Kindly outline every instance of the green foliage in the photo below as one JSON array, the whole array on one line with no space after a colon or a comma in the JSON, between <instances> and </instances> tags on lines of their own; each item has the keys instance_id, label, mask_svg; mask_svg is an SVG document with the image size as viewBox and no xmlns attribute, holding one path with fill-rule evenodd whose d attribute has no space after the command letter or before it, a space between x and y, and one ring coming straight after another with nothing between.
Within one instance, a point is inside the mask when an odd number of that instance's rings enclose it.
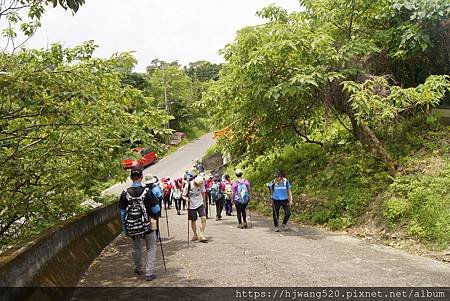
<instances>
[{"instance_id":1,"label":"green foliage","mask_svg":"<svg viewBox=\"0 0 450 301\"><path fill-rule=\"evenodd\" d=\"M418 107L421 107L427 110L431 107L435 107L444 97L447 92L450 91L450 75L445 75L439 76L435 75L427 78L426 82L414 88L403 88L396 86L389 86L387 79L383 77L378 77L368 80L361 84L351 81L345 81L342 83L345 91L350 94L349 102L354 110L358 120L369 119L373 122L378 123L394 119L401 113L412 110Z\"/></svg>"},{"instance_id":2,"label":"green foliage","mask_svg":"<svg viewBox=\"0 0 450 301\"><path fill-rule=\"evenodd\" d=\"M189 64L185 69L186 72L189 77L194 80L198 80L204 82L211 80L218 80L219 76L219 72L221 68L221 65L208 62L209 61L197 61L195 62L189 63Z\"/></svg>"},{"instance_id":3,"label":"green foliage","mask_svg":"<svg viewBox=\"0 0 450 301\"><path fill-rule=\"evenodd\" d=\"M293 208L293 219L303 223L322 224L334 230L343 230L362 221L360 217L369 210L378 210L376 206L369 206L373 202L383 201L381 209L370 214L383 219L387 225L393 229L405 228L409 234L440 249L448 247L450 229L449 226L450 192L448 183L450 182L449 131L441 126L426 123L427 116L413 116L396 123L393 132L399 135L390 136L391 128L387 127L378 134L386 139L387 147L404 164L403 176L393 178L381 168L377 160L364 154L351 142L354 138L347 133L337 123L332 126L334 130L323 134L331 152L326 152L316 145L306 144L286 145L250 161L243 162L241 166L246 166L245 174L250 179L253 189L259 192L254 208L264 213L269 214L265 184L273 178L274 171L279 168L284 169L293 184L294 203Z\"/></svg>"},{"instance_id":4,"label":"green foliage","mask_svg":"<svg viewBox=\"0 0 450 301\"><path fill-rule=\"evenodd\" d=\"M54 7L60 6L66 10L70 10L74 15L80 7L85 4L85 0L46 0L42 1L32 0L7 0L0 3L0 19L7 21L8 25L7 27L2 29L1 34L2 37L6 38L7 42L2 48L3 51L10 50L14 51L24 45L24 42L19 43L15 40L20 32L28 38L32 36L41 25L40 21L44 13L47 6L51 5Z\"/></svg>"},{"instance_id":5,"label":"green foliage","mask_svg":"<svg viewBox=\"0 0 450 301\"><path fill-rule=\"evenodd\" d=\"M200 119L206 115L203 107L198 105L203 90L207 83L191 77L187 73L188 71L192 72L198 68L204 71L202 66L207 65L209 67L210 63L204 61L190 64L190 69L184 68L176 63L168 63L157 60L153 60L151 65L147 68L147 84L144 90L145 93L154 97L154 107L165 108L169 114L174 116L170 123L170 127L177 130L188 131L192 128L204 128Z\"/></svg>"},{"instance_id":6,"label":"green foliage","mask_svg":"<svg viewBox=\"0 0 450 301\"><path fill-rule=\"evenodd\" d=\"M418 108L426 110L440 102L449 88L448 75L439 76L417 70L426 67L437 74L447 74L449 65L445 29L449 8L448 1L436 0L431 3L400 0L375 1L369 0L301 0L306 11L290 13L273 5L263 9L258 14L267 21L261 25L243 28L237 34L235 41L221 50L227 62L223 67L218 81L211 85L202 100L208 104L214 125L217 129L229 127L229 133L218 141L222 148L233 156L253 159L274 148L301 141L323 145L324 141L319 133L331 131L328 120L337 118L354 133L358 140L350 140L363 144L365 150L381 159L394 177L397 173L396 164L375 133L389 121L395 120L407 112L418 113ZM393 74L392 81L387 81L386 74ZM401 83L397 87L390 83Z\"/></svg>"},{"instance_id":7,"label":"green foliage","mask_svg":"<svg viewBox=\"0 0 450 301\"><path fill-rule=\"evenodd\" d=\"M409 202L405 199L392 198L384 202L383 207L383 215L387 222L392 225L395 225L401 218L406 217L410 210L410 206Z\"/></svg>"},{"instance_id":8,"label":"green foliage","mask_svg":"<svg viewBox=\"0 0 450 301\"><path fill-rule=\"evenodd\" d=\"M31 234L46 223L50 224L71 217L82 209L78 206L82 201L98 193L98 183L113 177L126 179L120 163L132 144L138 142L156 147L155 132L167 132L165 125L169 117L162 111L152 107L150 98L145 97L140 91L122 84L123 70L130 70L136 60L128 53L118 54L107 60L91 57L95 47L92 41L71 49L64 49L60 44L53 44L49 50L22 50L16 54L0 54L0 86L0 160L2 167L0 171L0 208L0 230L2 246Z\"/></svg>"},{"instance_id":9,"label":"green foliage","mask_svg":"<svg viewBox=\"0 0 450 301\"><path fill-rule=\"evenodd\" d=\"M388 193L391 196L384 201L384 216L389 224L397 224L402 217L411 235L416 236L424 240L432 242L443 248L447 247L450 241L450 188L448 184L450 181L450 160L447 158L442 161L432 162L423 162L431 169L436 169L429 173L415 173L396 178L394 182L389 188Z\"/></svg>"}]
</instances>

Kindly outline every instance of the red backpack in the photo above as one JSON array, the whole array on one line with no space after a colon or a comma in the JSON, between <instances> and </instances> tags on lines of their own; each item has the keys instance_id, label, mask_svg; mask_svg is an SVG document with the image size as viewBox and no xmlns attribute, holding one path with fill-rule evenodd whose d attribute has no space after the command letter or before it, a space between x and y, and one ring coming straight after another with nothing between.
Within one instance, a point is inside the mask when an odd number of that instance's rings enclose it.
<instances>
[{"instance_id":1,"label":"red backpack","mask_svg":"<svg viewBox=\"0 0 450 301\"><path fill-rule=\"evenodd\" d=\"M169 198L171 193L172 186L168 183L164 183L163 188L164 197L167 198Z\"/></svg>"}]
</instances>

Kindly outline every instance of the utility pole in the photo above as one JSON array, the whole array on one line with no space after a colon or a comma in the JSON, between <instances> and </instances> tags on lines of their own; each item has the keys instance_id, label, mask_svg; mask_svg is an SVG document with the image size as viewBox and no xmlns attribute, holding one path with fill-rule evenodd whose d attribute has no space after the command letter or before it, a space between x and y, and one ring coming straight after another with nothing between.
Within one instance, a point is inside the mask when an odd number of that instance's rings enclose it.
<instances>
[{"instance_id":1,"label":"utility pole","mask_svg":"<svg viewBox=\"0 0 450 301\"><path fill-rule=\"evenodd\" d=\"M165 106L165 110L168 115L169 113L169 105L167 97L167 89L166 85L165 70L165 65L163 62L162 66L163 84L164 96ZM170 124L168 120L167 126L168 130L170 128Z\"/></svg>"},{"instance_id":2,"label":"utility pole","mask_svg":"<svg viewBox=\"0 0 450 301\"><path fill-rule=\"evenodd\" d=\"M165 110L167 114L170 114L169 109L169 104L167 94L167 84L165 74L165 63L162 63L162 70L163 82L164 98ZM166 139L166 144L168 145L170 142L170 138L168 135ZM170 120L168 120L167 123L167 129L170 129Z\"/></svg>"}]
</instances>

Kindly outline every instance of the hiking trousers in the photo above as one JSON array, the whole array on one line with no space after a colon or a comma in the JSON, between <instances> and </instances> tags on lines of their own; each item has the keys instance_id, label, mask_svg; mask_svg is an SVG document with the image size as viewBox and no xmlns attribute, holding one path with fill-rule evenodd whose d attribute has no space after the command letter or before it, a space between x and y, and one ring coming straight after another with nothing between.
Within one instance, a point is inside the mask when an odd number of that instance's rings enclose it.
<instances>
[{"instance_id":1,"label":"hiking trousers","mask_svg":"<svg viewBox=\"0 0 450 301\"><path fill-rule=\"evenodd\" d=\"M182 200L181 198L179 199L174 199L176 210L179 211L181 210L181 204Z\"/></svg>"},{"instance_id":2,"label":"hiking trousers","mask_svg":"<svg viewBox=\"0 0 450 301\"><path fill-rule=\"evenodd\" d=\"M273 216L274 226L278 228L279 219L279 215L280 207L282 207L284 211L284 215L283 224L286 225L291 215L289 204L288 200L273 200L272 209L273 207Z\"/></svg>"},{"instance_id":3,"label":"hiking trousers","mask_svg":"<svg viewBox=\"0 0 450 301\"><path fill-rule=\"evenodd\" d=\"M145 273L147 277L153 274L153 270L154 266L153 262L156 254L156 245L157 241L156 230L144 235L145 244L146 248L146 268ZM141 236L132 237L133 242L133 246L132 255L136 266L136 270L143 271L142 261L141 244Z\"/></svg>"},{"instance_id":4,"label":"hiking trousers","mask_svg":"<svg viewBox=\"0 0 450 301\"><path fill-rule=\"evenodd\" d=\"M248 203L240 203L236 202L235 205L237 211L237 215L238 223L240 224L243 222L241 221L246 222L246 208Z\"/></svg>"},{"instance_id":5,"label":"hiking trousers","mask_svg":"<svg viewBox=\"0 0 450 301\"><path fill-rule=\"evenodd\" d=\"M225 199L221 198L215 201L216 205L216 216L217 218L221 218L222 217L221 215L224 205L224 200Z\"/></svg>"},{"instance_id":6,"label":"hiking trousers","mask_svg":"<svg viewBox=\"0 0 450 301\"><path fill-rule=\"evenodd\" d=\"M233 210L232 209L232 204L231 200L227 199L224 200L224 204L225 210L227 215L231 215Z\"/></svg>"}]
</instances>

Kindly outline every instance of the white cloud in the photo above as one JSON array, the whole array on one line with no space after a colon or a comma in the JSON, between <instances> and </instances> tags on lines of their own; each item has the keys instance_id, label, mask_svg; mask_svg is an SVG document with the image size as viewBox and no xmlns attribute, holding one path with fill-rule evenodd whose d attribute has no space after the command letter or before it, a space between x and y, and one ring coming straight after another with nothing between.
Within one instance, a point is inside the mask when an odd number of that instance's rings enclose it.
<instances>
[{"instance_id":1,"label":"white cloud","mask_svg":"<svg viewBox=\"0 0 450 301\"><path fill-rule=\"evenodd\" d=\"M28 44L28 47L44 48L51 43L60 42L69 47L80 44L92 38L99 47L95 54L100 57L107 57L116 52L135 51L134 55L138 61L136 71L142 72L152 59L159 58L168 61L177 60L183 64L199 60L208 60L212 62L223 62L218 51L235 38L236 31L245 26L257 24L261 22L255 14L259 9L273 3L291 11L301 9L298 0L125 0L88 0L74 16L60 8L54 9L48 9L42 21L42 27Z\"/></svg>"}]
</instances>

